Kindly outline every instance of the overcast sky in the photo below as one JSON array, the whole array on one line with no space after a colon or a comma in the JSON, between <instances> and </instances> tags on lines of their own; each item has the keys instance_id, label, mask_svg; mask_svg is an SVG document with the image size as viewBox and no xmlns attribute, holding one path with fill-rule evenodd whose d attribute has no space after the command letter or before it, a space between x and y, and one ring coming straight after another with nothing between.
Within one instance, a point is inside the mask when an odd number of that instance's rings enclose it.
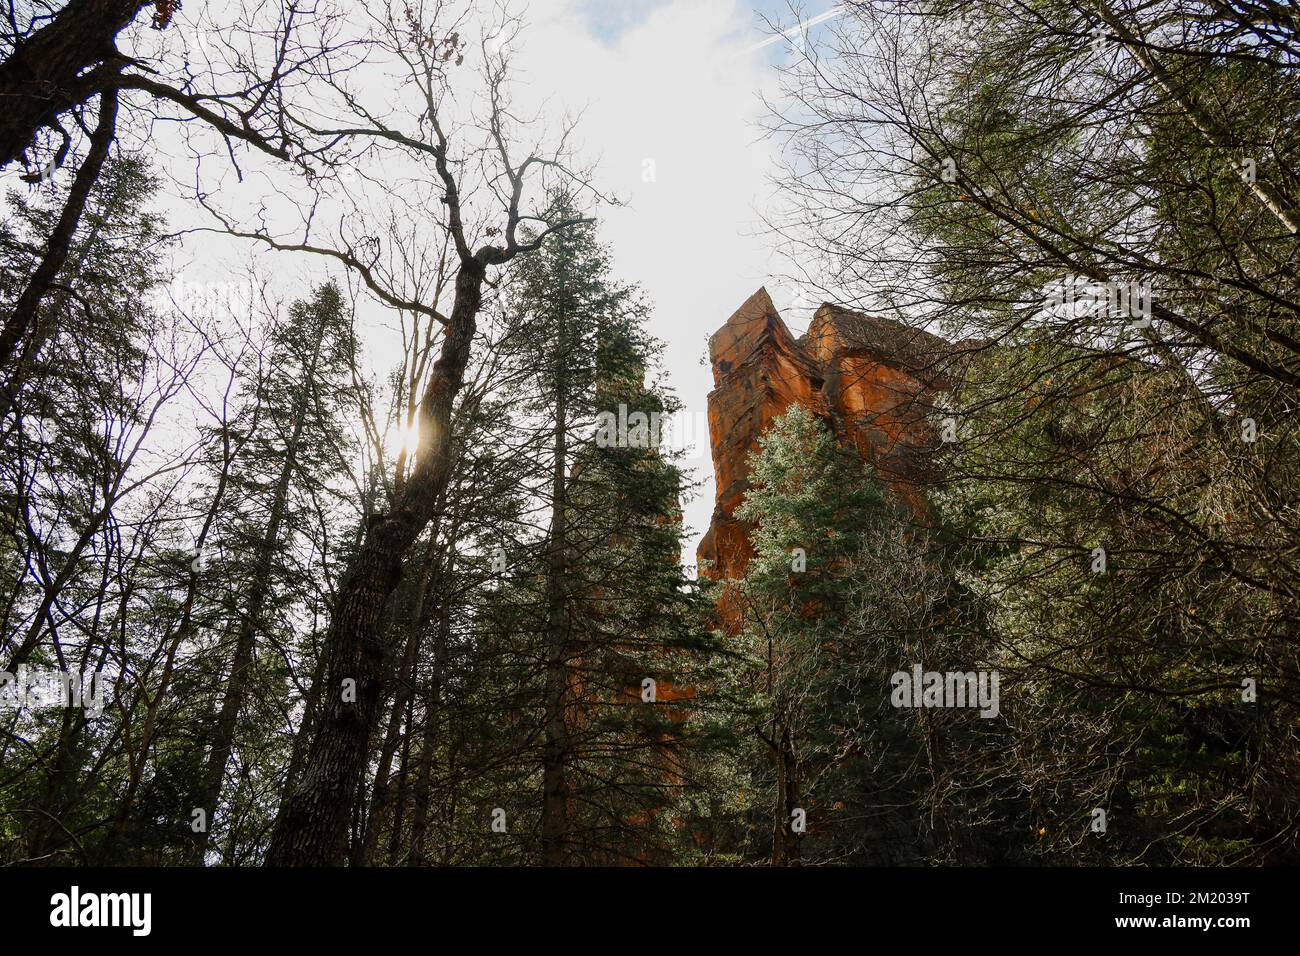
<instances>
[{"instance_id":1,"label":"overcast sky","mask_svg":"<svg viewBox=\"0 0 1300 956\"><path fill-rule=\"evenodd\" d=\"M665 360L679 397L702 422L713 377L702 361L707 337L756 289L765 283L791 326L802 332L810 317L808 308L792 313L785 306L795 293L771 278L783 271L772 241L762 232L759 214L768 200L775 144L762 136L760 92L776 95L776 65L792 54L787 40L756 47L773 36L762 16L788 27L797 23L784 0L641 0L535 0L529 6L529 25L519 63L531 88L545 91L573 108L587 106L580 129L582 142L599 157L598 180L630 204L605 213L601 236L612 246L615 269L621 277L641 283L654 303L653 331L668 343ZM707 526L714 496L707 446L692 462L709 481L686 511L694 545ZM807 4L804 18L818 17L836 6L829 0Z\"/></svg>"}]
</instances>

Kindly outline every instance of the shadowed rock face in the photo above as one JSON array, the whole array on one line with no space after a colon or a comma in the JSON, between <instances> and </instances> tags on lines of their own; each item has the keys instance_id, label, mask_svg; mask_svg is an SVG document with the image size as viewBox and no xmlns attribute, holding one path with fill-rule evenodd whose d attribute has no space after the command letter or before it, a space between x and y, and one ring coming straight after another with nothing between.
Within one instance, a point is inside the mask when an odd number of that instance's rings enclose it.
<instances>
[{"instance_id":1,"label":"shadowed rock face","mask_svg":"<svg viewBox=\"0 0 1300 956\"><path fill-rule=\"evenodd\" d=\"M929 460L940 439L926 418L936 391L946 387L940 371L953 349L945 340L889 320L867 316L825 303L818 309L806 335L795 340L783 322L764 287L757 290L709 340L715 387L708 397L710 440L716 480L716 503L710 526L697 551L697 561L711 563L710 578L741 577L753 553L748 538L749 526L733 517L748 488L748 457L771 422L793 404L803 404L828 423L842 441L852 442L882 481L919 514L925 507L919 488L928 477Z\"/></svg>"}]
</instances>

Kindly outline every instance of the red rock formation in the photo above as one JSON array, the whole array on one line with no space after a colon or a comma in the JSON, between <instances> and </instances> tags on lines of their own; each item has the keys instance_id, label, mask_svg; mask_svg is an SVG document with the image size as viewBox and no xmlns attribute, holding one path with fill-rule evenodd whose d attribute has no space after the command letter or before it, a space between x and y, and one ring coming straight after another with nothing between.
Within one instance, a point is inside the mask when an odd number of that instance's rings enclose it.
<instances>
[{"instance_id":1,"label":"red rock formation","mask_svg":"<svg viewBox=\"0 0 1300 956\"><path fill-rule=\"evenodd\" d=\"M867 316L825 303L818 309L806 335L795 340L780 317L765 289L759 288L709 340L715 387L708 397L710 439L715 472L716 502L711 524L698 549L697 560L710 578L741 577L753 553L746 524L733 517L748 488L748 457L773 419L793 404L803 404L830 424L842 441L851 441L885 484L920 513L925 508L919 488L927 476L927 463L939 439L928 419L935 392L945 386L941 369L954 350L944 339L889 320Z\"/></svg>"}]
</instances>

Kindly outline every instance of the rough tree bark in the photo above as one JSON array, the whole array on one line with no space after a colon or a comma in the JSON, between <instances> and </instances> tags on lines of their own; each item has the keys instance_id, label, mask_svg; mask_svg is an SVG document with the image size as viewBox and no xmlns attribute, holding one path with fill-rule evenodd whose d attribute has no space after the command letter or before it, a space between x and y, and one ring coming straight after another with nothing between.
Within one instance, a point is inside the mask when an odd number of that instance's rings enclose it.
<instances>
[{"instance_id":1,"label":"rough tree bark","mask_svg":"<svg viewBox=\"0 0 1300 956\"><path fill-rule=\"evenodd\" d=\"M0 152L0 168L17 159L35 138L40 129L53 123L60 114L84 102L114 78L121 65L114 39L150 0L72 0L47 24L19 42L0 67Z\"/></svg>"}]
</instances>

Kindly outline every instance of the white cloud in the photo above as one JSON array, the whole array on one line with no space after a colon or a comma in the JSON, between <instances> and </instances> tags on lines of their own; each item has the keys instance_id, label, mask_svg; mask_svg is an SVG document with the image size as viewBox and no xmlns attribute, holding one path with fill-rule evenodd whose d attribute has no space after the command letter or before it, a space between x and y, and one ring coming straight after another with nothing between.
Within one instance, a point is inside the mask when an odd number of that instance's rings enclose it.
<instances>
[{"instance_id":1,"label":"white cloud","mask_svg":"<svg viewBox=\"0 0 1300 956\"><path fill-rule=\"evenodd\" d=\"M776 77L766 52L736 55L762 37L750 6L728 0L682 0L661 6L610 42L592 35L579 0L532 4L518 64L537 102L547 97L552 111L585 109L578 132L590 156L599 159L598 182L627 202L627 207L605 211L601 237L612 246L615 270L621 277L641 283L655 304L652 331L667 342L666 366L688 411L703 414L713 376L699 360L706 350L706 338L769 276L772 266L771 243L757 233L774 149L756 125L763 112L759 90L772 92ZM711 480L686 512L697 540L707 526L714 498ZM704 476L712 473L706 446L695 463Z\"/></svg>"}]
</instances>

